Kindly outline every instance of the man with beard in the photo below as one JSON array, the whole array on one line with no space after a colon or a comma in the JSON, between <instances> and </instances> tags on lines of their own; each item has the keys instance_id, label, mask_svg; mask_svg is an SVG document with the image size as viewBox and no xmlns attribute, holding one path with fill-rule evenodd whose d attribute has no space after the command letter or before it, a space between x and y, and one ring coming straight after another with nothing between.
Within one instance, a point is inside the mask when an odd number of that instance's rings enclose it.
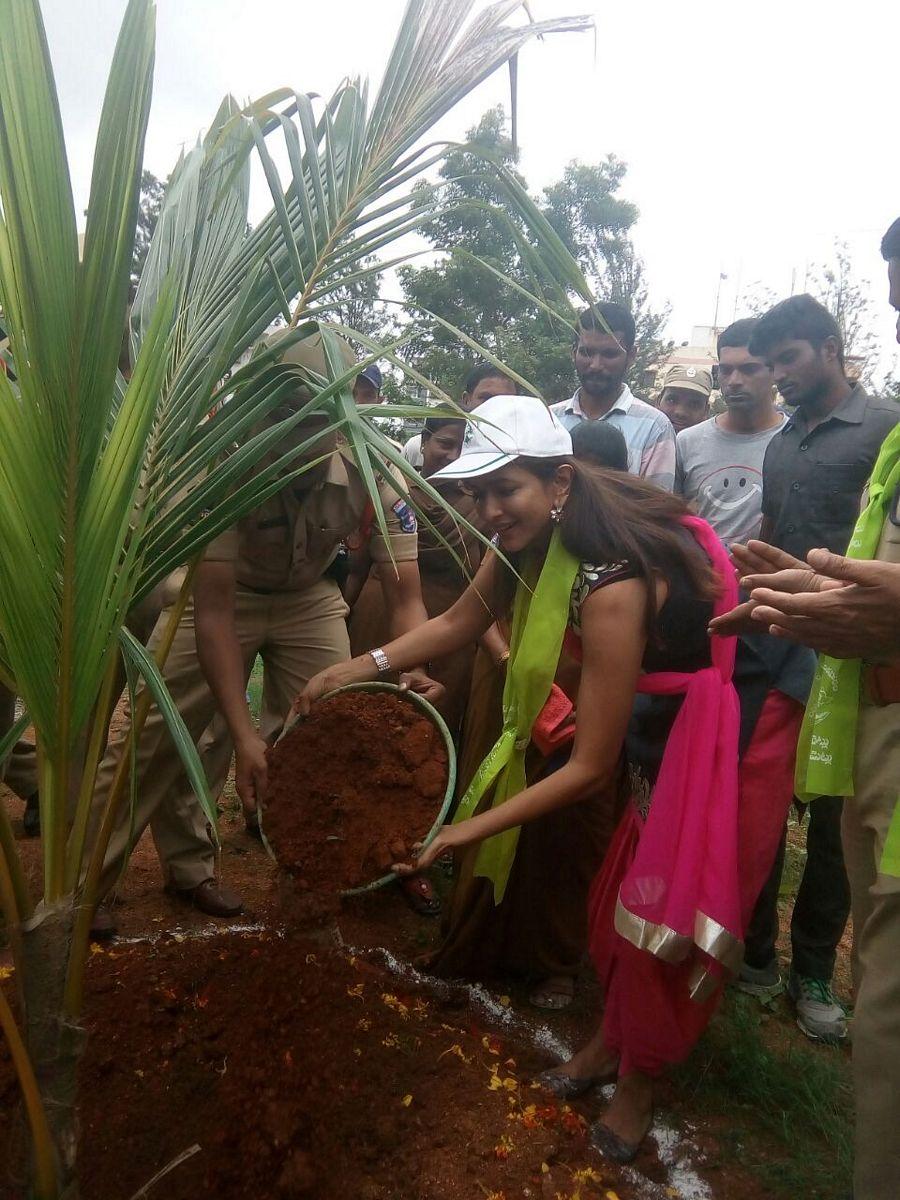
<instances>
[{"instance_id":1,"label":"man with beard","mask_svg":"<svg viewBox=\"0 0 900 1200\"><path fill-rule=\"evenodd\" d=\"M803 561L812 548L823 547L836 554L844 553L855 525L862 492L883 441L900 417L897 404L868 396L861 385L853 386L845 376L842 337L833 316L810 295L797 295L778 304L760 318L750 340L749 352L770 364L778 390L795 411L770 441L764 460L761 539ZM841 797L822 794L810 804L807 834L807 857L791 921L792 961L788 989L796 1003L799 1027L812 1040L841 1041L847 1034L846 1019L831 987L836 951L849 914L850 894L841 845ZM779 861L760 898L746 940L744 982L752 972L760 990L779 986L776 946L781 865ZM732 629L726 616L721 627Z\"/></svg>"},{"instance_id":2,"label":"man with beard","mask_svg":"<svg viewBox=\"0 0 900 1200\"><path fill-rule=\"evenodd\" d=\"M573 359L580 386L570 399L551 406L551 410L569 432L581 421L606 420L623 434L628 452L628 471L670 491L674 489L675 475L675 433L669 419L657 409L635 396L625 382L625 376L634 363L636 332L633 316L623 306L609 302L599 302L579 315L573 347Z\"/></svg>"},{"instance_id":3,"label":"man with beard","mask_svg":"<svg viewBox=\"0 0 900 1200\"><path fill-rule=\"evenodd\" d=\"M854 1200L895 1200L900 1176L900 1140L896 1137L900 1103L900 723L900 432L895 428L884 443L867 489L867 502L857 522L846 558L817 547L803 564L757 542L752 544L740 573L757 606L753 614L761 625L824 653L806 721L809 736L798 756L798 778L803 788L844 793L843 842L852 895L854 936L852 967L856 998L853 1034L853 1069L856 1105ZM898 315L897 339L900 343L900 217L886 231L880 248L888 268L889 302Z\"/></svg>"}]
</instances>

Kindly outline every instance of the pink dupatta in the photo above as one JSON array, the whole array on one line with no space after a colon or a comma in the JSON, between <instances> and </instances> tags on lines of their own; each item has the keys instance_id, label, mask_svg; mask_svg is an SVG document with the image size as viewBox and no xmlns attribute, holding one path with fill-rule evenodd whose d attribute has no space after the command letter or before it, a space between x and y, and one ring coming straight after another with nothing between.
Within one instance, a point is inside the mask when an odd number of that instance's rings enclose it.
<instances>
[{"instance_id":1,"label":"pink dupatta","mask_svg":"<svg viewBox=\"0 0 900 1200\"><path fill-rule=\"evenodd\" d=\"M711 638L711 666L692 673L662 672L642 676L637 691L654 695L684 694L684 701L669 734L646 822L643 826L633 860L620 887L614 927L622 937L669 963L682 962L697 948L700 968L692 982L692 994L700 998L723 971L737 971L743 954L741 910L738 869L738 762L739 704L732 680L737 638ZM722 585L713 609L716 615L730 611L738 602L737 584L725 549L707 522L691 515L681 519L709 557Z\"/></svg>"}]
</instances>

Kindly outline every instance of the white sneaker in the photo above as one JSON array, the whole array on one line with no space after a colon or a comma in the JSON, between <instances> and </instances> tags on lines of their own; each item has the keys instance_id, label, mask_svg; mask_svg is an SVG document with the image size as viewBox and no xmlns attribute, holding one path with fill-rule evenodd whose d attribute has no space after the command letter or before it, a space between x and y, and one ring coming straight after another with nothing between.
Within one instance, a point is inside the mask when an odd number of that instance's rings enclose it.
<instances>
[{"instance_id":1,"label":"white sneaker","mask_svg":"<svg viewBox=\"0 0 900 1200\"><path fill-rule=\"evenodd\" d=\"M846 1038L848 1030L845 1012L834 996L830 982L801 976L791 969L787 991L796 1004L798 1027L811 1040L837 1044Z\"/></svg>"}]
</instances>

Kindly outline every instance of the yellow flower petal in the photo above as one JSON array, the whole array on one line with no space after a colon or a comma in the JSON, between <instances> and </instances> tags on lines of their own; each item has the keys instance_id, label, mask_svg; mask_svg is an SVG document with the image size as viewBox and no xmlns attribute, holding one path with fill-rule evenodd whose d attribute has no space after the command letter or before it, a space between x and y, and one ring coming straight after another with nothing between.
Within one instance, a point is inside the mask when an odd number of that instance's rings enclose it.
<instances>
[{"instance_id":1,"label":"yellow flower petal","mask_svg":"<svg viewBox=\"0 0 900 1200\"><path fill-rule=\"evenodd\" d=\"M403 1097L401 1102L403 1106L408 1108L411 1105L413 1098L412 1094L407 1094Z\"/></svg>"}]
</instances>

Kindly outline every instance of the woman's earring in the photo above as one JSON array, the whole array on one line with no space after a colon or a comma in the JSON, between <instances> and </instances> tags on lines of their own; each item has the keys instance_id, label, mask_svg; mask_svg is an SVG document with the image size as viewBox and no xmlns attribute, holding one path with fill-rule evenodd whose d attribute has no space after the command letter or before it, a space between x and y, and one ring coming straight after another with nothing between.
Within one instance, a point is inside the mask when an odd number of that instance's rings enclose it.
<instances>
[{"instance_id":1,"label":"woman's earring","mask_svg":"<svg viewBox=\"0 0 900 1200\"><path fill-rule=\"evenodd\" d=\"M561 506L555 505L550 508L550 520L557 524L561 521L563 510Z\"/></svg>"}]
</instances>

